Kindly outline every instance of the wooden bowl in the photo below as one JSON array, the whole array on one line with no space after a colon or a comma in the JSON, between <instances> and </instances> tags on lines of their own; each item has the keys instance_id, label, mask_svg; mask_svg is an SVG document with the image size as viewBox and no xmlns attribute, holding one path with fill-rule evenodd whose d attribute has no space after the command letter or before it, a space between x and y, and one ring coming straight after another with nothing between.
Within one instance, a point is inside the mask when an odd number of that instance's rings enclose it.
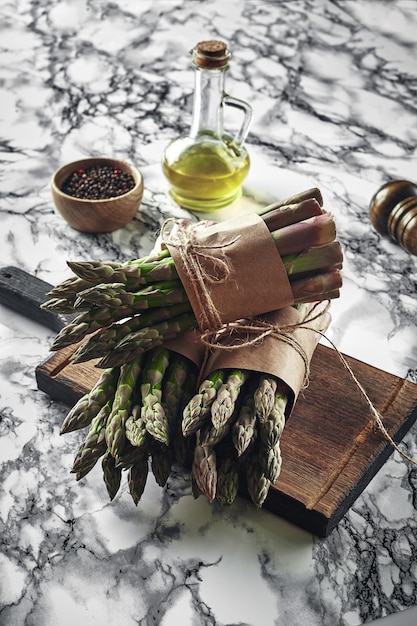
<instances>
[{"instance_id":1,"label":"wooden bowl","mask_svg":"<svg viewBox=\"0 0 417 626\"><path fill-rule=\"evenodd\" d=\"M139 170L129 163L118 159L99 157L93 157L72 162L60 168L54 173L51 183L51 190L54 203L57 210L70 226L79 231L93 233L102 233L111 232L121 228L131 221L136 214L140 206L143 194L143 178ZM81 169L85 170L96 165L101 165L114 167L130 174L135 182L135 186L125 194L106 199L95 200L91 199L81 199L67 194L62 191L63 184L72 173Z\"/></svg>"}]
</instances>

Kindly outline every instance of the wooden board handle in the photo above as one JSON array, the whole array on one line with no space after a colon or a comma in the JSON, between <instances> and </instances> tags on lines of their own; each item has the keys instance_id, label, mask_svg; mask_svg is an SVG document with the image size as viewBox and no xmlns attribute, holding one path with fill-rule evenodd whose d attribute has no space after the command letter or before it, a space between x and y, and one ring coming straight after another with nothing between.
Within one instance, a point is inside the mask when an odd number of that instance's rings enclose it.
<instances>
[{"instance_id":1,"label":"wooden board handle","mask_svg":"<svg viewBox=\"0 0 417 626\"><path fill-rule=\"evenodd\" d=\"M72 316L62 315L43 310L39 307L47 300L46 294L53 286L17 267L9 266L0 269L0 303L42 325L58 333L70 320Z\"/></svg>"}]
</instances>

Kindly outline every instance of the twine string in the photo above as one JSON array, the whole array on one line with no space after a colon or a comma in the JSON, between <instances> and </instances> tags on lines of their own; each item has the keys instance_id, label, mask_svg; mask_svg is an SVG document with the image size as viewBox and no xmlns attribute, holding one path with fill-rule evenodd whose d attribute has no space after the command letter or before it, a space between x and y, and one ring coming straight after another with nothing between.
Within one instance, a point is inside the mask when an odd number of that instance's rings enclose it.
<instances>
[{"instance_id":1,"label":"twine string","mask_svg":"<svg viewBox=\"0 0 417 626\"><path fill-rule=\"evenodd\" d=\"M223 249L235 243L241 236L237 235L226 243L205 245L200 244L195 236L198 226L192 225L184 226L179 224L173 219L169 219L163 224L161 233L163 244L173 246L178 250L184 269L198 305L199 313L197 321L201 329L219 329L222 325L222 320L213 302L207 283L224 282L229 277L231 270L224 256ZM168 233L168 228L173 222L176 227L175 232ZM208 272L207 265L211 265L212 273ZM216 250L217 254L212 254L211 250Z\"/></svg>"}]
</instances>

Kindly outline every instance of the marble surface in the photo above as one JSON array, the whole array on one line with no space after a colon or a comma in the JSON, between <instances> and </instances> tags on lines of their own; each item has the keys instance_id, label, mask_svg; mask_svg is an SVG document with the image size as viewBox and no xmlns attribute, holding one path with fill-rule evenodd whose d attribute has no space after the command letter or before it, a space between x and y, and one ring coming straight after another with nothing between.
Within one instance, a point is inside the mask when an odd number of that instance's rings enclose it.
<instances>
[{"instance_id":1,"label":"marble surface","mask_svg":"<svg viewBox=\"0 0 417 626\"><path fill-rule=\"evenodd\" d=\"M0 5L0 263L20 267L53 284L68 276L66 259L127 259L149 252L165 217L186 215L169 200L159 164L164 145L189 125L193 84L188 50L201 39L221 38L229 42L234 59L227 79L228 92L253 104L254 118L247 144L253 161L243 200L229 210L233 215L251 203L266 203L316 184L323 192L326 207L334 213L345 252L344 285L340 299L334 303L330 338L344 352L417 384L417 259L381 237L370 226L367 206L376 189L390 178L416 179L417 111L416 105L417 5L413 0L312 1L268 2L257 0L140 0L2 1ZM79 435L58 436L67 408L38 391L33 370L47 355L53 333L1 306L0 311L0 624L9 626L134 625L357 626L417 605L417 469L394 453L329 537L321 540L242 500L227 510L192 497L187 476L174 472L164 490L149 480L139 508L134 507L126 488L109 504L98 468L77 484L69 472ZM51 174L60 164L90 155L109 155L131 160L141 168L146 181L142 210L127 227L108 235L84 235L73 230L54 212L49 187ZM402 440L405 451L417 458L416 425Z\"/></svg>"}]
</instances>

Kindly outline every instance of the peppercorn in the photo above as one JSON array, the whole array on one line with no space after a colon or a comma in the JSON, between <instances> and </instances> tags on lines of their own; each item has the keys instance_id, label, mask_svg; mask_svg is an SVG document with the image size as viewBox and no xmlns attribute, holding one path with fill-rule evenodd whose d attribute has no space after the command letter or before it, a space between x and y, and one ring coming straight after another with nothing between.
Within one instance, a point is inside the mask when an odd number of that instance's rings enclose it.
<instances>
[{"instance_id":1,"label":"peppercorn","mask_svg":"<svg viewBox=\"0 0 417 626\"><path fill-rule=\"evenodd\" d=\"M62 186L62 191L68 195L81 199L100 200L119 196L124 194L134 188L135 184L134 178L128 173L119 168L108 165L94 165L89 168L77 170L67 177Z\"/></svg>"}]
</instances>

